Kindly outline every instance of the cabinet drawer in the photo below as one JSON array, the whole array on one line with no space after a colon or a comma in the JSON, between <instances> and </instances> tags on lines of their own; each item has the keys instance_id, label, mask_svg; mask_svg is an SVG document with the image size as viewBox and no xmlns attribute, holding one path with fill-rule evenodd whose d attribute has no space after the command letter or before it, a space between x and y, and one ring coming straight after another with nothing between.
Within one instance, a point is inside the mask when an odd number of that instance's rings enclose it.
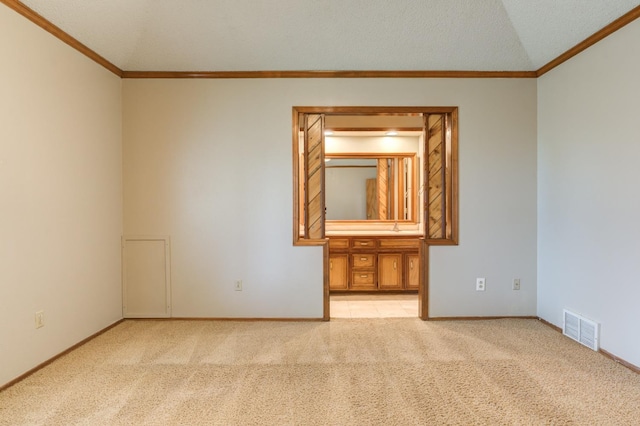
<instances>
[{"instance_id":1,"label":"cabinet drawer","mask_svg":"<svg viewBox=\"0 0 640 426\"><path fill-rule=\"evenodd\" d=\"M382 248L405 249L418 249L420 244L420 239L379 239L379 247Z\"/></svg>"},{"instance_id":2,"label":"cabinet drawer","mask_svg":"<svg viewBox=\"0 0 640 426\"><path fill-rule=\"evenodd\" d=\"M353 287L370 287L375 288L376 286L375 273L370 271L352 271L352 280L351 282Z\"/></svg>"},{"instance_id":3,"label":"cabinet drawer","mask_svg":"<svg viewBox=\"0 0 640 426\"><path fill-rule=\"evenodd\" d=\"M359 239L353 239L352 242L352 248L370 248L372 249L376 247L376 240L374 239L363 239L357 238Z\"/></svg>"},{"instance_id":4,"label":"cabinet drawer","mask_svg":"<svg viewBox=\"0 0 640 426\"><path fill-rule=\"evenodd\" d=\"M329 245L330 249L348 249L349 247L349 239L345 238L330 238L329 241Z\"/></svg>"},{"instance_id":5,"label":"cabinet drawer","mask_svg":"<svg viewBox=\"0 0 640 426\"><path fill-rule=\"evenodd\" d=\"M376 258L374 254L352 254L352 268L375 268L375 258Z\"/></svg>"}]
</instances>

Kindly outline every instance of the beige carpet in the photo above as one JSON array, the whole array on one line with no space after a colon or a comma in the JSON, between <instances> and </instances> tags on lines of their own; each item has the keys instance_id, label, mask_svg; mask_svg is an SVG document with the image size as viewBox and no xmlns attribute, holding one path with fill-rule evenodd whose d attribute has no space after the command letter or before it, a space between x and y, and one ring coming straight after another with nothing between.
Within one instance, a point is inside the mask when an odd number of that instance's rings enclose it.
<instances>
[{"instance_id":1,"label":"beige carpet","mask_svg":"<svg viewBox=\"0 0 640 426\"><path fill-rule=\"evenodd\" d=\"M400 319L341 319L328 323L173 321L126 321L0 394L0 425L450 425L640 425L640 376L601 355L581 346L535 320L514 320L430 322L404 318Z\"/></svg>"}]
</instances>

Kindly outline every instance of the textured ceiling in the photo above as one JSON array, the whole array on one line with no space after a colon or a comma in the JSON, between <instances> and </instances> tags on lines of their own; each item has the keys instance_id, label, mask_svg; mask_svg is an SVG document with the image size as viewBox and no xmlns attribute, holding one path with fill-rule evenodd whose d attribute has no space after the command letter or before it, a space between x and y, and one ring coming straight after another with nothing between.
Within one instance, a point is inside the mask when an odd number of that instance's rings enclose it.
<instances>
[{"instance_id":1,"label":"textured ceiling","mask_svg":"<svg viewBox=\"0 0 640 426\"><path fill-rule=\"evenodd\" d=\"M396 70L524 71L536 70L640 4L638 0L272 0L22 0L23 3L120 68L129 71L181 71Z\"/></svg>"}]
</instances>

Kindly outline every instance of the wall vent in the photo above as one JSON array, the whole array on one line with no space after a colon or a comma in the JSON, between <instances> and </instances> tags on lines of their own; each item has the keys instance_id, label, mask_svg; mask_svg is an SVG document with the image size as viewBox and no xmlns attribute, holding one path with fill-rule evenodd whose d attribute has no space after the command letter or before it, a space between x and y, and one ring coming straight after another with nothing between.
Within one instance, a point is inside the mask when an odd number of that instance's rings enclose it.
<instances>
[{"instance_id":1,"label":"wall vent","mask_svg":"<svg viewBox=\"0 0 640 426\"><path fill-rule=\"evenodd\" d=\"M563 334L595 351L597 351L599 347L599 324L565 309L563 312Z\"/></svg>"}]
</instances>

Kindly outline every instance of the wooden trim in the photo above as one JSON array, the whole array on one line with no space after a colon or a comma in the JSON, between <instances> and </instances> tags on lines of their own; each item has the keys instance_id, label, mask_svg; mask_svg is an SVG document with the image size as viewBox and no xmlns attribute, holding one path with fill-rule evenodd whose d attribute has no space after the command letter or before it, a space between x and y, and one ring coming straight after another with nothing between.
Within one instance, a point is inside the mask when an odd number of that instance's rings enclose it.
<instances>
[{"instance_id":1,"label":"wooden trim","mask_svg":"<svg viewBox=\"0 0 640 426\"><path fill-rule=\"evenodd\" d=\"M549 327L558 332L562 333L562 329L547 321L540 317L537 318L545 325Z\"/></svg>"},{"instance_id":2,"label":"wooden trim","mask_svg":"<svg viewBox=\"0 0 640 426\"><path fill-rule=\"evenodd\" d=\"M598 352L606 357L638 374L640 374L640 367L637 366L623 359L618 357L607 351L599 347ZM545 325L558 332L563 334L562 328L559 327L551 323L540 317L538 317L539 321Z\"/></svg>"},{"instance_id":3,"label":"wooden trim","mask_svg":"<svg viewBox=\"0 0 640 426\"><path fill-rule=\"evenodd\" d=\"M82 54L118 76L123 77L124 72L115 65L61 29L46 19L36 12L19 1L15 0L0 0L5 5L29 20Z\"/></svg>"},{"instance_id":4,"label":"wooden trim","mask_svg":"<svg viewBox=\"0 0 640 426\"><path fill-rule=\"evenodd\" d=\"M449 235L447 232L447 225L450 225L450 218L447 213L450 208L449 204L451 191L448 185L448 176L447 159L448 157L447 146L451 139L447 137L447 131L449 130L447 127L449 114L443 114L441 120L441 127L440 131L442 148L441 149L442 153L440 161L441 173L440 181L443 189L442 198L442 204L440 210L443 223L442 224L442 234L444 239L449 239Z\"/></svg>"},{"instance_id":5,"label":"wooden trim","mask_svg":"<svg viewBox=\"0 0 640 426\"><path fill-rule=\"evenodd\" d=\"M325 165L325 169L332 168L376 168L376 166L374 165Z\"/></svg>"},{"instance_id":6,"label":"wooden trim","mask_svg":"<svg viewBox=\"0 0 640 426\"><path fill-rule=\"evenodd\" d=\"M435 238L428 238L427 241L430 246L447 246L458 245L458 241L447 240Z\"/></svg>"},{"instance_id":7,"label":"wooden trim","mask_svg":"<svg viewBox=\"0 0 640 426\"><path fill-rule=\"evenodd\" d=\"M536 71L465 71L445 70L441 71L431 70L335 70L326 70L308 71L298 70L268 71L263 71L123 71L122 77L129 79L263 79L286 78L537 78Z\"/></svg>"},{"instance_id":8,"label":"wooden trim","mask_svg":"<svg viewBox=\"0 0 640 426\"><path fill-rule=\"evenodd\" d=\"M338 296L353 295L357 296L368 295L382 296L393 295L417 295L419 290L395 289L388 289L366 290L359 290L355 291L352 289L332 289L330 293L331 295ZM397 251L391 252L396 253Z\"/></svg>"},{"instance_id":9,"label":"wooden trim","mask_svg":"<svg viewBox=\"0 0 640 426\"><path fill-rule=\"evenodd\" d=\"M286 78L475 78L538 78L554 68L640 17L640 6L636 7L586 39L535 71L474 71L452 70L325 70L305 71L301 70L241 71L124 71L100 55L18 0L0 0L0 2L29 20L79 52L94 61L121 78L134 79L263 79Z\"/></svg>"},{"instance_id":10,"label":"wooden trim","mask_svg":"<svg viewBox=\"0 0 640 426\"><path fill-rule=\"evenodd\" d=\"M404 201L405 197L403 195L407 190L405 186L406 184L405 178L406 172L405 164L404 163L404 159L396 159L395 161L397 164L397 174L398 178L397 185L398 190L395 198L396 208L396 217L402 217L404 220L406 202ZM415 190L415 185L411 187ZM416 216L411 216L414 218Z\"/></svg>"},{"instance_id":11,"label":"wooden trim","mask_svg":"<svg viewBox=\"0 0 640 426\"><path fill-rule=\"evenodd\" d=\"M327 127L324 131L330 130L334 132L386 132L390 131L405 132L421 132L423 127ZM329 136L337 136L335 135L326 135ZM397 136L401 137L404 135L398 135Z\"/></svg>"},{"instance_id":12,"label":"wooden trim","mask_svg":"<svg viewBox=\"0 0 640 426\"><path fill-rule=\"evenodd\" d=\"M365 219L363 220L329 220L328 222L332 224L338 223L339 224L356 224L360 225L373 224L371 223L378 224L380 223L385 224L395 224L396 222L399 224L414 224L418 222L411 220L375 220ZM368 235L361 235L367 237L391 237L394 235L386 234L379 234L375 231L371 231ZM424 235L416 230L412 230L411 233L403 231L403 235L411 236L416 237L421 237ZM339 234L331 234L332 237L337 238L344 236Z\"/></svg>"},{"instance_id":13,"label":"wooden trim","mask_svg":"<svg viewBox=\"0 0 640 426\"><path fill-rule=\"evenodd\" d=\"M322 321L330 321L330 282L329 278L330 270L330 258L329 241L328 238L323 246L323 316Z\"/></svg>"},{"instance_id":14,"label":"wooden trim","mask_svg":"<svg viewBox=\"0 0 640 426\"><path fill-rule=\"evenodd\" d=\"M446 189L451 197L451 233L448 239L452 245L458 245L459 225L459 172L458 168L459 164L458 118L458 108L456 107L451 111L450 122L451 135L450 139L451 147L451 187Z\"/></svg>"},{"instance_id":15,"label":"wooden trim","mask_svg":"<svg viewBox=\"0 0 640 426\"><path fill-rule=\"evenodd\" d=\"M381 190L379 195L381 197L384 195L387 200L387 218L390 220L391 217L398 217L397 205L389 192L388 188L397 188L397 178L398 174L397 167L397 162L395 158L394 161L387 161L387 169L386 173L387 179L387 191L383 195ZM379 164L386 162L382 159L378 159ZM381 189L381 185L377 187Z\"/></svg>"},{"instance_id":16,"label":"wooden trim","mask_svg":"<svg viewBox=\"0 0 640 426\"><path fill-rule=\"evenodd\" d=\"M391 152L387 153L379 152L372 153L362 152L340 152L338 153L331 153L325 154L325 158L338 159L363 158L365 159L370 158L383 159L390 158L399 159L406 158L410 158L414 161L417 161L417 152Z\"/></svg>"},{"instance_id":17,"label":"wooden trim","mask_svg":"<svg viewBox=\"0 0 640 426\"><path fill-rule=\"evenodd\" d=\"M419 268L418 307L418 317L422 320L429 320L429 246L426 241L427 240L421 239L421 243L419 247L419 257L420 261Z\"/></svg>"},{"instance_id":18,"label":"wooden trim","mask_svg":"<svg viewBox=\"0 0 640 426\"><path fill-rule=\"evenodd\" d=\"M49 365L58 359L64 356L83 345L95 338L120 324L125 321L125 319L121 319L102 329L77 343L65 350L43 362L14 379L5 384L0 386L0 392L14 385L30 376L36 372Z\"/></svg>"},{"instance_id":19,"label":"wooden trim","mask_svg":"<svg viewBox=\"0 0 640 426\"><path fill-rule=\"evenodd\" d=\"M487 320L510 319L540 319L536 316L471 316L467 317L463 316L457 316L453 317L431 317L427 319L430 321L476 321Z\"/></svg>"},{"instance_id":20,"label":"wooden trim","mask_svg":"<svg viewBox=\"0 0 640 426\"><path fill-rule=\"evenodd\" d=\"M535 73L537 78L546 73L600 41L640 17L640 6L638 6L619 18L570 49L540 68Z\"/></svg>"},{"instance_id":21,"label":"wooden trim","mask_svg":"<svg viewBox=\"0 0 640 426\"><path fill-rule=\"evenodd\" d=\"M599 352L608 358L609 358L634 372L638 374L640 374L640 367L637 366L623 359L616 356L605 350L599 348Z\"/></svg>"},{"instance_id":22,"label":"wooden trim","mask_svg":"<svg viewBox=\"0 0 640 426\"><path fill-rule=\"evenodd\" d=\"M325 165L325 146L326 146L324 130L325 130L325 116L323 113L320 118L321 122L320 136L321 138L320 148L321 152L320 166L321 178L321 187L322 201L320 217L321 225L321 232L318 237L326 239L326 188ZM325 272L329 272L328 265L328 253L326 253L327 257L325 260ZM325 279L328 285L328 279L325 273ZM328 294L328 287L327 288L327 296ZM328 242L326 242L327 246Z\"/></svg>"},{"instance_id":23,"label":"wooden trim","mask_svg":"<svg viewBox=\"0 0 640 426\"><path fill-rule=\"evenodd\" d=\"M344 241L355 240L361 240L373 242L374 244L377 240L379 245L373 245L368 248L375 249L411 249L414 251L418 250L419 246L418 244L406 244L405 241L419 241L424 236L418 233L412 234L404 234L400 235L396 234L383 234L367 233L366 235L360 234L348 234L332 235L326 238L329 240L330 247L334 250L346 250L350 248L362 248L362 246L350 246ZM353 221L353 222L366 224L369 221ZM387 223L392 223L396 222L392 220L383 222ZM396 241L401 241L400 245L395 244ZM391 241L394 241L394 243L386 244ZM340 242L336 244L336 240Z\"/></svg>"},{"instance_id":24,"label":"wooden trim","mask_svg":"<svg viewBox=\"0 0 640 426\"><path fill-rule=\"evenodd\" d=\"M324 320L321 318L296 318L274 317L276 318L258 317L253 318L247 317L173 317L171 318L127 318L126 321L216 321L231 322L235 321L240 322L310 322L317 322Z\"/></svg>"},{"instance_id":25,"label":"wooden trim","mask_svg":"<svg viewBox=\"0 0 640 426\"><path fill-rule=\"evenodd\" d=\"M300 206L303 202L300 192L301 173L300 172L300 158L299 145L300 131L299 114L295 107L292 110L292 139L293 183L293 246L299 245L300 241L300 226L302 219L300 210Z\"/></svg>"},{"instance_id":26,"label":"wooden trim","mask_svg":"<svg viewBox=\"0 0 640 426\"><path fill-rule=\"evenodd\" d=\"M327 241L326 237L325 239L305 239L301 238L293 245L297 246L322 246Z\"/></svg>"},{"instance_id":27,"label":"wooden trim","mask_svg":"<svg viewBox=\"0 0 640 426\"><path fill-rule=\"evenodd\" d=\"M421 205L422 213L420 219L423 225L423 235L429 245L429 192L429 136L430 134L428 126L428 114L423 114L422 121L423 121L422 132L422 166L420 171L422 179L418 188L422 195Z\"/></svg>"},{"instance_id":28,"label":"wooden trim","mask_svg":"<svg viewBox=\"0 0 640 426\"><path fill-rule=\"evenodd\" d=\"M458 107L454 106L295 106L294 109L300 113L310 114L353 115L378 115L382 116L411 115L415 115L433 113L450 113L457 111Z\"/></svg>"},{"instance_id":29,"label":"wooden trim","mask_svg":"<svg viewBox=\"0 0 640 426\"><path fill-rule=\"evenodd\" d=\"M419 179L418 178L420 174L419 159L418 155L416 153L416 157L411 166L411 173L412 181L411 179L412 191L413 197L411 201L412 202L411 209L411 217L413 221L419 224L421 219L419 216L419 203L420 195L419 197L420 187L418 183Z\"/></svg>"}]
</instances>

